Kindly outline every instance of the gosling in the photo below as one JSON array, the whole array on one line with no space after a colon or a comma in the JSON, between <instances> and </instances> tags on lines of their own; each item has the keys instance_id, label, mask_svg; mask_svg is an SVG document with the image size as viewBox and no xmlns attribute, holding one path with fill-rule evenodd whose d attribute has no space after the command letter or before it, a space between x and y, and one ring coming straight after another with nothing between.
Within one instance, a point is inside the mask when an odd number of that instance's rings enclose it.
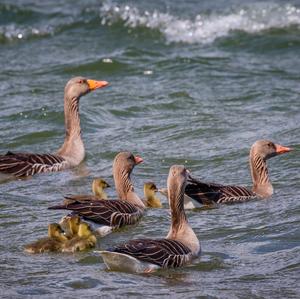
<instances>
[{"instance_id":1,"label":"gosling","mask_svg":"<svg viewBox=\"0 0 300 299\"><path fill-rule=\"evenodd\" d=\"M156 193L158 190L156 186L153 182L146 182L144 185L144 194L145 198L144 202L147 207L154 208L162 208L162 205L160 200L156 195Z\"/></svg>"},{"instance_id":2,"label":"gosling","mask_svg":"<svg viewBox=\"0 0 300 299\"><path fill-rule=\"evenodd\" d=\"M80 216L76 215L65 215L67 216L63 216L59 223L59 224L64 231L67 238L70 239L75 236L77 236L79 230L79 226L81 222L81 220Z\"/></svg>"},{"instance_id":3,"label":"gosling","mask_svg":"<svg viewBox=\"0 0 300 299\"><path fill-rule=\"evenodd\" d=\"M79 229L77 235L72 238L64 243L62 248L62 252L66 252L70 253L71 252L73 253L79 251L83 251L95 247L97 239L92 230L89 224L85 222L81 222L79 226Z\"/></svg>"},{"instance_id":4,"label":"gosling","mask_svg":"<svg viewBox=\"0 0 300 299\"><path fill-rule=\"evenodd\" d=\"M106 188L110 187L110 186L104 179L100 178L96 179L94 179L92 183L92 189L93 195L71 195L65 196L64 203L64 204L68 204L73 202L76 201L97 200L104 200L108 199L108 197L105 191Z\"/></svg>"},{"instance_id":5,"label":"gosling","mask_svg":"<svg viewBox=\"0 0 300 299\"><path fill-rule=\"evenodd\" d=\"M61 251L64 242L68 240L59 224L55 223L53 223L48 225L48 237L38 240L25 246L24 251L30 253L36 254L39 253L43 253L56 252Z\"/></svg>"},{"instance_id":6,"label":"gosling","mask_svg":"<svg viewBox=\"0 0 300 299\"><path fill-rule=\"evenodd\" d=\"M105 180L101 178L96 178L98 179L94 179L92 183L92 190L94 195L100 199L108 200L107 199L109 198L104 190L110 186Z\"/></svg>"}]
</instances>

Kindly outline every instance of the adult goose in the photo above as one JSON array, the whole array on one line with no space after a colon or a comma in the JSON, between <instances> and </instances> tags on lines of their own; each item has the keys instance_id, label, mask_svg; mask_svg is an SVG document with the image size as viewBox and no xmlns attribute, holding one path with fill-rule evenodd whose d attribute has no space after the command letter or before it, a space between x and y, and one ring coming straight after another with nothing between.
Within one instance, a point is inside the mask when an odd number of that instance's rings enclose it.
<instances>
[{"instance_id":1,"label":"adult goose","mask_svg":"<svg viewBox=\"0 0 300 299\"><path fill-rule=\"evenodd\" d=\"M261 198L269 198L273 193L273 188L268 174L268 170L266 162L269 158L291 151L291 148L276 144L268 140L257 140L252 146L250 152L250 167L253 184L252 191L242 186L228 185L224 185L204 182L190 175L188 181L185 192L188 196L202 204L220 203L224 204L244 202L252 199Z\"/></svg>"},{"instance_id":2,"label":"adult goose","mask_svg":"<svg viewBox=\"0 0 300 299\"><path fill-rule=\"evenodd\" d=\"M167 184L169 197L169 203L171 210L171 224L168 235L163 239L139 239L131 240L106 251L99 251L108 269L113 270L125 271L141 273L150 272L160 268L174 268L182 266L190 262L200 254L200 244L198 239L194 232L188 223L184 210L184 193L187 177L187 172L184 166L179 165L175 165L170 168Z\"/></svg>"},{"instance_id":3,"label":"adult goose","mask_svg":"<svg viewBox=\"0 0 300 299\"><path fill-rule=\"evenodd\" d=\"M15 153L10 151L4 155L0 155L0 172L6 176L23 177L30 176L38 173L47 172L54 172L76 166L84 159L85 153L84 145L81 137L81 133L79 113L79 101L81 97L93 90L107 86L109 82L103 81L97 81L88 79L81 77L76 77L69 80L65 87L64 96L65 131L66 130L64 143L56 153L52 154Z\"/></svg>"},{"instance_id":4,"label":"adult goose","mask_svg":"<svg viewBox=\"0 0 300 299\"><path fill-rule=\"evenodd\" d=\"M96 200L92 195L90 199L86 198L83 200L77 199L77 196L74 197L70 196L67 197L68 202L48 208L51 209L63 209L70 210L74 213L86 219L105 226L98 229L97 230L100 235L104 235L111 232L113 230L121 227L125 225L135 224L142 216L144 211L145 205L139 197L134 191L134 188L130 176L134 166L144 161L141 157L135 156L130 152L121 152L115 157L113 165L113 175L119 200Z\"/></svg>"}]
</instances>

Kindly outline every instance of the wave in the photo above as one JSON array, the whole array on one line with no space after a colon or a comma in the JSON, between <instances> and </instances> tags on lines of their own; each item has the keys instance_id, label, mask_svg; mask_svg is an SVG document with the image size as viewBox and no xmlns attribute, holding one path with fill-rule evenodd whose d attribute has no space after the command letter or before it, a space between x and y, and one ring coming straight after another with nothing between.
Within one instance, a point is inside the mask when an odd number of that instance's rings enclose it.
<instances>
[{"instance_id":1,"label":"wave","mask_svg":"<svg viewBox=\"0 0 300 299\"><path fill-rule=\"evenodd\" d=\"M214 42L216 39L229 36L233 32L239 31L249 33L260 33L270 29L279 29L288 28L292 26L300 27L300 8L289 4L261 3L253 3L246 6L237 8L226 13L209 12L200 12L195 16L197 6L195 6L194 17L186 18L166 12L142 10L135 6L125 5L118 5L111 1L103 3L99 8L100 14L100 20L96 7L92 9L84 7L76 7L75 11L71 12L67 9L57 12L33 9L9 5L0 5L0 16L2 21L0 25L0 43L23 40L35 38L51 36L77 26L83 28L87 24L93 23L95 26L100 23L104 26L120 25L123 27L134 29L144 28L158 32L164 37L167 43L175 42L190 43L200 43L205 44Z\"/></svg>"},{"instance_id":2,"label":"wave","mask_svg":"<svg viewBox=\"0 0 300 299\"><path fill-rule=\"evenodd\" d=\"M40 28L24 26L19 26L14 24L10 24L12 25L0 26L0 42L3 41L11 41L16 40L27 39L33 37L37 37L46 36L51 34L54 33L54 29L50 27Z\"/></svg>"},{"instance_id":3,"label":"wave","mask_svg":"<svg viewBox=\"0 0 300 299\"><path fill-rule=\"evenodd\" d=\"M5 4L0 4L0 43L18 41L41 37L50 36L54 35L66 29L81 25L91 20L85 16L87 14L81 14L79 7L77 12L69 12L68 10L56 11L51 10L47 11L44 9L39 9L35 7L27 8L27 7Z\"/></svg>"},{"instance_id":4,"label":"wave","mask_svg":"<svg viewBox=\"0 0 300 299\"><path fill-rule=\"evenodd\" d=\"M192 19L184 19L168 13L163 13L156 10L152 12L146 11L141 12L137 7L126 5L117 5L110 2L105 2L100 9L101 25L112 25L118 22L123 22L126 27L133 28L143 27L156 30L162 33L168 43L172 42L195 43L211 43L219 38L228 36L232 31L242 31L248 33L259 33L271 29L278 29L287 28L295 25L300 26L300 9L290 4L282 5L271 3L254 3L226 14L221 15L213 13L209 14L199 13Z\"/></svg>"}]
</instances>

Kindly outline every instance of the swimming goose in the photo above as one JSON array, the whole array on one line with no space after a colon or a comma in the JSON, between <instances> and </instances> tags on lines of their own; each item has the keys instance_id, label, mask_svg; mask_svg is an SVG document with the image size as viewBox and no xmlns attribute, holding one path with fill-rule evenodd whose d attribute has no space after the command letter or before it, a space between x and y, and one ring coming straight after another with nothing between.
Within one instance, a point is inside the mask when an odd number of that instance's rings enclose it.
<instances>
[{"instance_id":1,"label":"swimming goose","mask_svg":"<svg viewBox=\"0 0 300 299\"><path fill-rule=\"evenodd\" d=\"M54 252L61 251L64 242L68 240L59 224L55 223L53 223L48 225L48 237L44 238L41 239L29 244L24 247L24 250L29 253L41 253Z\"/></svg>"},{"instance_id":2,"label":"swimming goose","mask_svg":"<svg viewBox=\"0 0 300 299\"><path fill-rule=\"evenodd\" d=\"M142 157L136 156L129 152L121 152L115 157L113 165L113 173L116 189L119 199L117 200L94 200L93 198L84 200L72 199L70 196L66 198L72 202L64 204L50 207L48 209L63 209L70 210L74 213L86 219L105 226L102 232L102 228L96 229L100 235L104 235L112 231L125 225L135 224L142 216L144 211L145 205L135 192L130 176L132 171L135 166L143 161Z\"/></svg>"},{"instance_id":3,"label":"swimming goose","mask_svg":"<svg viewBox=\"0 0 300 299\"><path fill-rule=\"evenodd\" d=\"M71 203L75 201L73 200L78 200L82 201L87 200L104 200L108 199L106 192L104 190L110 186L105 180L101 178L96 178L98 179L94 179L92 183L92 189L93 195L68 195L63 198L65 198L63 202L65 204Z\"/></svg>"},{"instance_id":4,"label":"swimming goose","mask_svg":"<svg viewBox=\"0 0 300 299\"><path fill-rule=\"evenodd\" d=\"M62 252L72 252L81 251L93 248L95 247L97 240L91 228L88 223L82 221L79 225L77 235L74 236L70 239L63 243L62 250Z\"/></svg>"},{"instance_id":5,"label":"swimming goose","mask_svg":"<svg viewBox=\"0 0 300 299\"><path fill-rule=\"evenodd\" d=\"M158 190L156 186L153 182L148 182L144 183L144 194L145 198L144 203L146 206L146 207L155 208L162 208L162 205L160 200L156 195L156 193Z\"/></svg>"},{"instance_id":6,"label":"swimming goose","mask_svg":"<svg viewBox=\"0 0 300 299\"><path fill-rule=\"evenodd\" d=\"M170 168L167 182L169 198L169 203L171 210L171 225L168 235L163 239L139 239L131 240L106 251L98 251L101 255L108 269L115 270L142 273L151 272L161 268L179 267L189 263L200 254L200 244L198 239L194 232L188 223L184 210L184 193L187 177L187 172L184 166L179 165L175 165Z\"/></svg>"},{"instance_id":7,"label":"swimming goose","mask_svg":"<svg viewBox=\"0 0 300 299\"><path fill-rule=\"evenodd\" d=\"M5 176L25 177L44 172L53 172L76 166L84 159L85 153L84 145L81 137L81 133L79 113L79 101L81 97L93 90L107 86L109 82L103 81L97 81L88 79L81 77L75 77L66 84L64 94L64 103L65 125L66 133L64 143L60 149L55 154L50 154L16 153L9 151L4 155L0 155L0 173L7 175Z\"/></svg>"},{"instance_id":8,"label":"swimming goose","mask_svg":"<svg viewBox=\"0 0 300 299\"><path fill-rule=\"evenodd\" d=\"M258 140L251 147L249 160L251 173L253 184L252 191L242 186L228 185L223 185L212 183L206 183L190 175L187 185L185 193L192 198L200 203L225 203L223 204L243 202L257 198L269 198L273 193L273 188L269 178L267 165L266 162L269 158L285 153L290 152L291 148L276 144L268 140Z\"/></svg>"}]
</instances>

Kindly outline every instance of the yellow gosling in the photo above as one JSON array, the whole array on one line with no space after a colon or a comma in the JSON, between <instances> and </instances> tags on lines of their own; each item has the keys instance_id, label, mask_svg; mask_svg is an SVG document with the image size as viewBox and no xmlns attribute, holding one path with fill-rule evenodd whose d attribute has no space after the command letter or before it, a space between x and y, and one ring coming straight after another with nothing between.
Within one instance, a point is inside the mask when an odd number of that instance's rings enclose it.
<instances>
[{"instance_id":1,"label":"yellow gosling","mask_svg":"<svg viewBox=\"0 0 300 299\"><path fill-rule=\"evenodd\" d=\"M105 180L101 178L96 178L98 179L94 179L92 183L92 190L94 195L100 199L108 199L108 197L105 191L103 190L109 187L111 186L105 181Z\"/></svg>"},{"instance_id":2,"label":"yellow gosling","mask_svg":"<svg viewBox=\"0 0 300 299\"><path fill-rule=\"evenodd\" d=\"M71 239L64 243L62 248L62 252L74 252L86 250L95 247L97 239L96 238L88 223L84 222L81 222L79 226L78 234Z\"/></svg>"},{"instance_id":3,"label":"yellow gosling","mask_svg":"<svg viewBox=\"0 0 300 299\"><path fill-rule=\"evenodd\" d=\"M64 230L66 238L70 239L78 234L79 228L79 226L81 222L81 218L77 215L66 215L68 216L64 216L59 223L61 227Z\"/></svg>"},{"instance_id":4,"label":"yellow gosling","mask_svg":"<svg viewBox=\"0 0 300 299\"><path fill-rule=\"evenodd\" d=\"M24 247L25 252L36 254L37 253L41 253L56 252L61 251L64 242L68 240L59 224L55 223L53 223L48 225L48 236L47 238L43 238L27 245Z\"/></svg>"},{"instance_id":5,"label":"yellow gosling","mask_svg":"<svg viewBox=\"0 0 300 299\"><path fill-rule=\"evenodd\" d=\"M82 202L92 200L104 200L108 199L106 192L103 190L111 186L103 179L99 178L98 179L94 179L92 183L92 187L93 195L68 195L64 197L64 199L63 203L67 205L68 204L74 203L74 201L78 201Z\"/></svg>"},{"instance_id":6,"label":"yellow gosling","mask_svg":"<svg viewBox=\"0 0 300 299\"><path fill-rule=\"evenodd\" d=\"M152 208L162 208L162 205L160 200L156 195L156 193L158 190L156 186L153 182L147 182L144 185L145 206Z\"/></svg>"}]
</instances>

